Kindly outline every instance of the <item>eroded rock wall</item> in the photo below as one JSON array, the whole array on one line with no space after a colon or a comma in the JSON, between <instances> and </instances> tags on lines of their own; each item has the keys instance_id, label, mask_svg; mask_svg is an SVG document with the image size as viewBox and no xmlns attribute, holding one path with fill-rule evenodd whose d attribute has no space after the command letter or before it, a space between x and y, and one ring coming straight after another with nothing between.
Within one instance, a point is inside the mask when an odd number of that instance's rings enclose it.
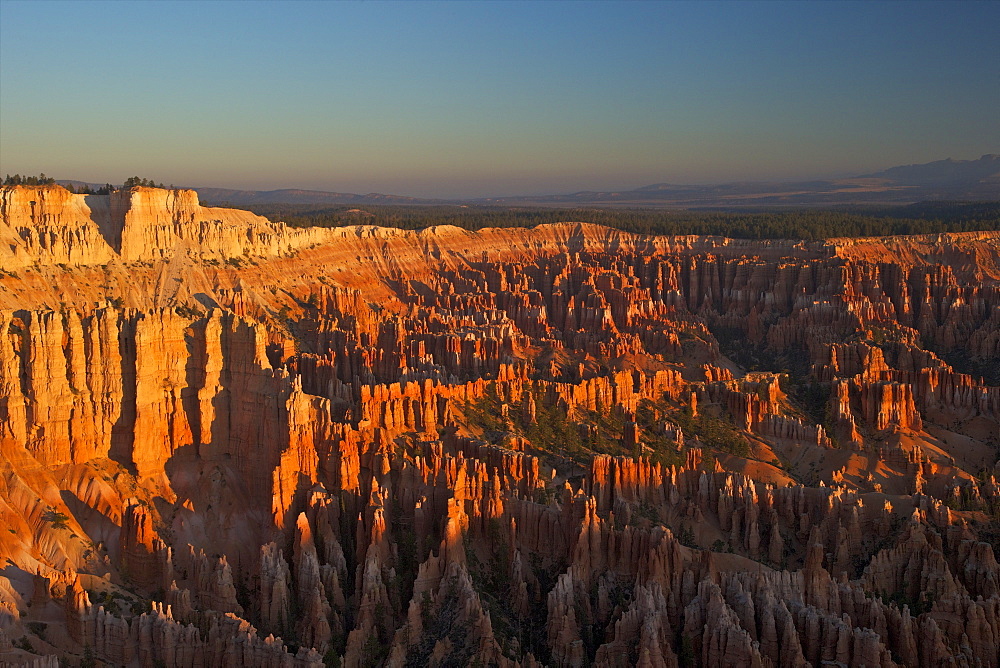
<instances>
[{"instance_id":1,"label":"eroded rock wall","mask_svg":"<svg viewBox=\"0 0 1000 668\"><path fill-rule=\"evenodd\" d=\"M0 202L0 519L0 560L0 662L96 659L121 665L473 665L829 665L1000 665L1000 570L995 559L1000 391L976 374L1000 363L1000 239L995 233L809 243L642 237L579 223L474 232L442 227L413 233L375 228L293 231L246 213L200 207L192 192L137 188L96 199L55 188L4 188Z\"/></svg>"}]
</instances>

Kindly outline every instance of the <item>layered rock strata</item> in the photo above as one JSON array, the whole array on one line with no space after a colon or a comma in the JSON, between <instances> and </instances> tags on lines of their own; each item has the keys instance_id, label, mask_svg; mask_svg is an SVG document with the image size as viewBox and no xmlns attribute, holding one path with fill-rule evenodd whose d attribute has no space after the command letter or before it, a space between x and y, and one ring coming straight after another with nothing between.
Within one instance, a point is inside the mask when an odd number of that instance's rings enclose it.
<instances>
[{"instance_id":1,"label":"layered rock strata","mask_svg":"<svg viewBox=\"0 0 1000 668\"><path fill-rule=\"evenodd\" d=\"M137 188L102 197L73 195L58 187L3 187L0 200L0 514L0 663L48 665L56 656L124 665L500 665L787 666L1000 665L1000 568L996 561L1000 389L982 378L1000 366L1000 235L989 233L814 242L644 237L579 223L474 232L442 227L415 232L369 228L292 230L244 212L202 208L193 192Z\"/></svg>"}]
</instances>

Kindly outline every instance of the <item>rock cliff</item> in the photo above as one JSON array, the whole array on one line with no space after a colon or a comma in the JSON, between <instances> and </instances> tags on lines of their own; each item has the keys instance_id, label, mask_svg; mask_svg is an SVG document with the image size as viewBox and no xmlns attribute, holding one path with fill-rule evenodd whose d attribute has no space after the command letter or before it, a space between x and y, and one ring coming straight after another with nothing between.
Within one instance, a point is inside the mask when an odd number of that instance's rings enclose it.
<instances>
[{"instance_id":1,"label":"rock cliff","mask_svg":"<svg viewBox=\"0 0 1000 668\"><path fill-rule=\"evenodd\" d=\"M95 661L128 666L280 665L821 666L1000 665L999 482L1000 389L983 381L1000 366L1000 234L985 233L810 242L638 236L582 223L474 232L442 227L413 232L368 227L292 230L244 212L200 207L193 191L135 188L104 196L73 195L58 187L3 187L0 194L0 513L0 663L43 665Z\"/></svg>"}]
</instances>

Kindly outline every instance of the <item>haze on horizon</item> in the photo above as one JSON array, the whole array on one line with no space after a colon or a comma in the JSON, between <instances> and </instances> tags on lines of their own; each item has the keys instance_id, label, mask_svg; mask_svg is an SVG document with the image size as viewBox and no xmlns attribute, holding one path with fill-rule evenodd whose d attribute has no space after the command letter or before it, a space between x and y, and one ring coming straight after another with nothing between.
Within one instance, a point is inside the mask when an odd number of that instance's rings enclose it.
<instances>
[{"instance_id":1,"label":"haze on horizon","mask_svg":"<svg viewBox=\"0 0 1000 668\"><path fill-rule=\"evenodd\" d=\"M821 3L501 2L342 3L338 2L36 2L0 0L0 174L18 172L116 184L133 173L167 183L248 189L298 188L425 197L473 197L633 188L649 184L802 179L859 174L898 165L1000 152L1000 51L993 33L1000 22L1000 2Z\"/></svg>"}]
</instances>

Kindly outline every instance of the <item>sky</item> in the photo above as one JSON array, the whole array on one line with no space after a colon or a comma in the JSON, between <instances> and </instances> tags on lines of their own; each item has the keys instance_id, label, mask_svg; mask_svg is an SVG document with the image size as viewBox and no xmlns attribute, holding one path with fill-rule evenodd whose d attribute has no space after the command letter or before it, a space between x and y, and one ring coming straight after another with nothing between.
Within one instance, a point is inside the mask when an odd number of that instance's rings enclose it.
<instances>
[{"instance_id":1,"label":"sky","mask_svg":"<svg viewBox=\"0 0 1000 668\"><path fill-rule=\"evenodd\" d=\"M1000 152L1000 2L450 2L49 1L0 0L0 174L45 174L63 179L118 183L133 175L175 185L255 189L300 188L359 193L379 192L424 197L469 197L627 189L663 182L685 184L814 178L863 174L898 165Z\"/></svg>"}]
</instances>

